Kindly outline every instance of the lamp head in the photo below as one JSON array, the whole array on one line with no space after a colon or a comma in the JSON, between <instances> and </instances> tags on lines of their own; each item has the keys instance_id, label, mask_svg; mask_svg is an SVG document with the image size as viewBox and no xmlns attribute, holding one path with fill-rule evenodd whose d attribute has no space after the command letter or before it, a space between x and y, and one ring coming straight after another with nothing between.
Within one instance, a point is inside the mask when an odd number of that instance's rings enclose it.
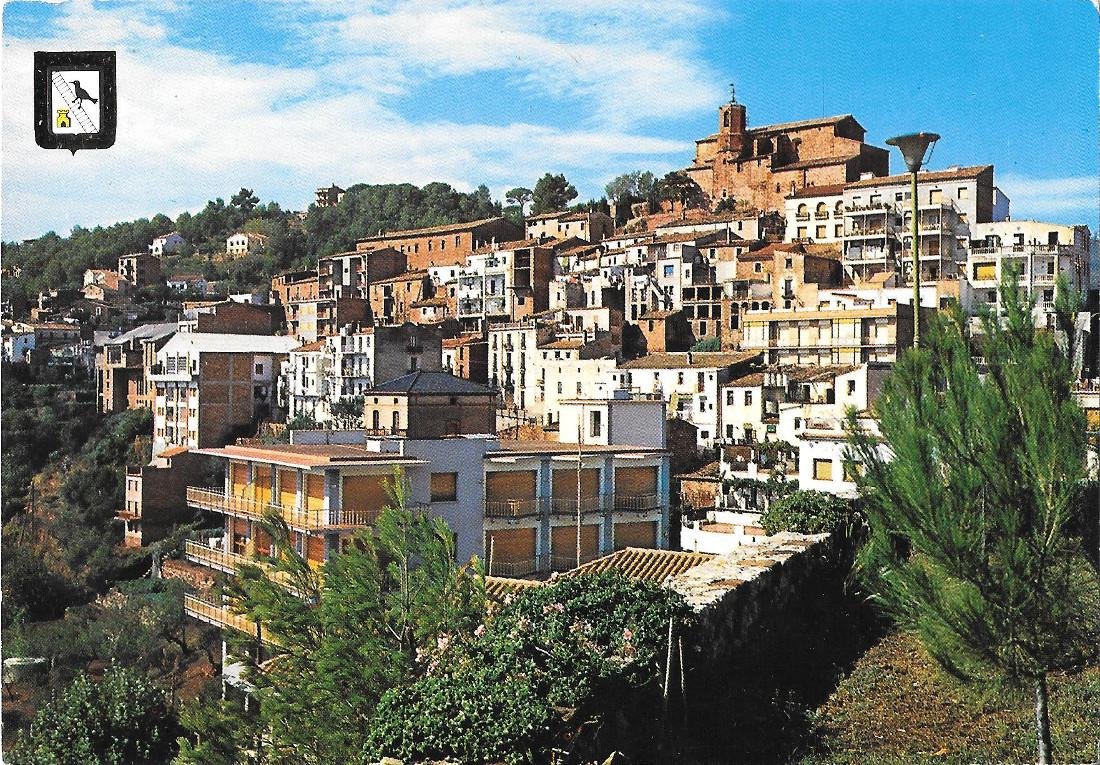
<instances>
[{"instance_id":1,"label":"lamp head","mask_svg":"<svg viewBox=\"0 0 1100 765\"><path fill-rule=\"evenodd\" d=\"M886 144L897 147L900 151L907 168L912 173L918 172L924 162L925 154L929 145L939 140L940 136L935 133L922 132L892 137L886 140Z\"/></svg>"}]
</instances>

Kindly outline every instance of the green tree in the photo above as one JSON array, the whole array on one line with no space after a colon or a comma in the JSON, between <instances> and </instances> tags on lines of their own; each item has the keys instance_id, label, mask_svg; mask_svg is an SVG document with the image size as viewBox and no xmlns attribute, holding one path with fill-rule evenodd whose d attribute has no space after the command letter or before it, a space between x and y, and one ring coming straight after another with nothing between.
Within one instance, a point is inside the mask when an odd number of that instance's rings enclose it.
<instances>
[{"instance_id":1,"label":"green tree","mask_svg":"<svg viewBox=\"0 0 1100 765\"><path fill-rule=\"evenodd\" d=\"M852 456L866 468L860 484L871 535L861 552L861 571L879 603L904 627L915 632L939 665L962 680L995 680L1034 688L1038 760L1044 764L1052 760L1047 681L1050 671L1075 665L1095 653L1098 591L1097 573L1089 564L1079 538L1072 533L1081 504L1086 452L1084 416L1071 397L1070 364L1052 332L1035 328L1030 304L1018 294L1015 276L1009 274L1001 287L1003 317L983 316L981 326L982 367L971 358L965 320L959 312L951 320L938 316L929 329L927 346L900 358L874 410L880 436L860 430L854 411L847 420Z\"/></svg>"},{"instance_id":2,"label":"green tree","mask_svg":"<svg viewBox=\"0 0 1100 765\"><path fill-rule=\"evenodd\" d=\"M575 199L578 195L576 188L569 182L563 174L556 174L547 173L538 180L532 193L532 206L531 213L536 215L565 209L571 200Z\"/></svg>"},{"instance_id":3,"label":"green tree","mask_svg":"<svg viewBox=\"0 0 1100 765\"><path fill-rule=\"evenodd\" d=\"M515 205L519 207L520 217L524 216L525 205L532 200L533 194L532 190L525 187L516 187L507 192L505 198L510 205Z\"/></svg>"},{"instance_id":4,"label":"green tree","mask_svg":"<svg viewBox=\"0 0 1100 765\"><path fill-rule=\"evenodd\" d=\"M681 206L682 215L689 208L708 208L710 204L709 198L699 185L683 171L672 171L665 175L658 183L658 192L661 199L678 202Z\"/></svg>"},{"instance_id":5,"label":"green tree","mask_svg":"<svg viewBox=\"0 0 1100 765\"><path fill-rule=\"evenodd\" d=\"M252 189L242 188L230 199L230 205L239 208L247 217L256 207L260 201L258 197L254 194Z\"/></svg>"},{"instance_id":6,"label":"green tree","mask_svg":"<svg viewBox=\"0 0 1100 765\"><path fill-rule=\"evenodd\" d=\"M35 715L28 734L24 735L11 753L11 761L20 765L113 765L159 761L170 751L174 724L172 713L165 694L137 672L126 668L110 667L99 682L84 674L79 674L60 696L50 701Z\"/></svg>"},{"instance_id":7,"label":"green tree","mask_svg":"<svg viewBox=\"0 0 1100 765\"><path fill-rule=\"evenodd\" d=\"M409 507L409 487L402 473L396 472L390 487L390 504L381 513L372 531L364 531L318 571L293 549L285 523L275 516L265 522L279 554L268 566L244 565L229 590L235 607L265 629L277 642L274 659L260 672L247 640L235 639L233 652L244 658L260 707L260 721L271 756L306 763L341 763L355 760L378 700L386 690L418 673L417 655L436 643L438 636L472 629L485 610L480 581L455 565L452 535L444 522ZM221 719L225 709L210 709L212 724L202 726L208 733L235 728ZM208 746L224 749L225 741Z\"/></svg>"},{"instance_id":8,"label":"green tree","mask_svg":"<svg viewBox=\"0 0 1100 765\"><path fill-rule=\"evenodd\" d=\"M653 173L646 171L635 171L618 175L604 187L608 201L618 205L626 207L635 202L645 201L652 205L658 203L658 183Z\"/></svg>"}]
</instances>

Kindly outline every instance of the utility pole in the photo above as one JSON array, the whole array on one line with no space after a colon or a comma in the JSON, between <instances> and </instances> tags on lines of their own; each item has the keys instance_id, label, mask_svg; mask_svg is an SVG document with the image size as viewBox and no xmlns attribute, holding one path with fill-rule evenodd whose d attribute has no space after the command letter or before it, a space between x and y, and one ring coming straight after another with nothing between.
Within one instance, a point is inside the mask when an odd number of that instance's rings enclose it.
<instances>
[{"instance_id":1,"label":"utility pole","mask_svg":"<svg viewBox=\"0 0 1100 765\"><path fill-rule=\"evenodd\" d=\"M583 402L580 406L580 413L578 426L576 477L576 565L579 569L581 564L582 546L582 515L581 506L582 448L584 436L583 432L585 424L584 407Z\"/></svg>"}]
</instances>

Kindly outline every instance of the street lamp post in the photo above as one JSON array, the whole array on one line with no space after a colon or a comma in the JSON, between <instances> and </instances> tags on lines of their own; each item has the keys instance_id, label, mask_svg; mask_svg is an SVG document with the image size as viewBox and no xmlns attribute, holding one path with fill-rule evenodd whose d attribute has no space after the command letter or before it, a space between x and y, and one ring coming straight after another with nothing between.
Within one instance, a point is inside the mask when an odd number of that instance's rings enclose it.
<instances>
[{"instance_id":1,"label":"street lamp post","mask_svg":"<svg viewBox=\"0 0 1100 765\"><path fill-rule=\"evenodd\" d=\"M887 145L896 146L901 152L907 168L911 175L912 240L911 248L912 260L913 308L913 348L919 347L920 329L919 309L920 299L919 230L918 179L918 173L924 162L926 152L930 144L934 144L941 137L935 133L920 132L893 137L886 140Z\"/></svg>"}]
</instances>

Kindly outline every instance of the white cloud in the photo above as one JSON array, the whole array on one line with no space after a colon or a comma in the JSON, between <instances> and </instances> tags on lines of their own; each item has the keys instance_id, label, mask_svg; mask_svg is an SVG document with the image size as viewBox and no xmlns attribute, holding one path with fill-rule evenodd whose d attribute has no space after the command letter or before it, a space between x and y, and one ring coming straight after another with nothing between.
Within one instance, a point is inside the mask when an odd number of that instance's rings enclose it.
<instances>
[{"instance_id":1,"label":"white cloud","mask_svg":"<svg viewBox=\"0 0 1100 765\"><path fill-rule=\"evenodd\" d=\"M245 184L291 208L305 205L318 184L444 180L464 189L483 181L495 190L530 182L546 169L589 180L589 185L641 163L658 169L691 156L687 142L648 137L636 129L644 117L680 116L711 107L720 96L671 32L655 37L652 27L668 9L662 4L616 2L595 13L577 0L558 0L529 15L509 6L439 4L429 16L410 5L374 14L334 17L332 6L324 6L320 25L290 28L328 53L315 60L277 65L246 63L174 43L171 3L96 5L84 0L66 6L57 35L48 39L5 37L3 55L3 236L8 239L162 212L173 215ZM119 129L115 147L105 151L44 151L34 145L30 87L34 49L114 49L118 51ZM493 125L478 121L413 121L393 101L427 78L498 70L525 93L551 93L577 102L590 117L578 125L554 125L552 107L509 124ZM681 29L702 10L688 4L668 30ZM272 13L290 19L297 7L288 6ZM472 99L509 96L502 93L472 93Z\"/></svg>"},{"instance_id":2,"label":"white cloud","mask_svg":"<svg viewBox=\"0 0 1100 765\"><path fill-rule=\"evenodd\" d=\"M1005 173L997 175L997 184L1010 199L1013 218L1021 219L1048 216L1063 218L1070 216L1083 216L1071 222L1095 226L1098 208L1100 208L1100 179L1094 176L1078 176L1051 178L1038 178L1010 173Z\"/></svg>"}]
</instances>

